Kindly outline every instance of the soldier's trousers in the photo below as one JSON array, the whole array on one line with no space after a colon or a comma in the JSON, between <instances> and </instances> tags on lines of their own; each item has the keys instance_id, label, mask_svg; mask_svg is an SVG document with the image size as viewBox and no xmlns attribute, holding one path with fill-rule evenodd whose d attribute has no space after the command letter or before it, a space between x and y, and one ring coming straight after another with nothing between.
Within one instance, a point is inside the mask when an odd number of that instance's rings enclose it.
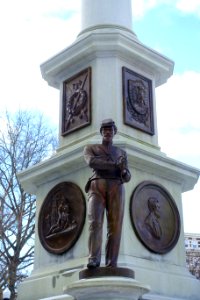
<instances>
[{"instance_id":1,"label":"soldier's trousers","mask_svg":"<svg viewBox=\"0 0 200 300\"><path fill-rule=\"evenodd\" d=\"M88 213L89 225L89 261L93 260L100 264L101 258L102 237L103 229L104 212L106 212L107 222L107 237L105 253L105 262L106 266L116 266L118 257L121 237L122 224L124 212L124 188L120 180L102 179L96 179L91 182L89 193Z\"/></svg>"}]
</instances>

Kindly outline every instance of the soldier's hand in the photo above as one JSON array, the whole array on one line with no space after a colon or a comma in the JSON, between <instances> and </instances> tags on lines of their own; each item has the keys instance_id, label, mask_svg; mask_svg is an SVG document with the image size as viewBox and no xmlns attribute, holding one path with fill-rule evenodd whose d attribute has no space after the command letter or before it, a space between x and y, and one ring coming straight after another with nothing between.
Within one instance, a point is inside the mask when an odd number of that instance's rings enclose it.
<instances>
[{"instance_id":1,"label":"soldier's hand","mask_svg":"<svg viewBox=\"0 0 200 300\"><path fill-rule=\"evenodd\" d=\"M117 159L116 165L121 171L125 169L126 161L125 157L121 156Z\"/></svg>"},{"instance_id":2,"label":"soldier's hand","mask_svg":"<svg viewBox=\"0 0 200 300\"><path fill-rule=\"evenodd\" d=\"M127 169L123 169L121 175L124 176L127 174Z\"/></svg>"}]
</instances>

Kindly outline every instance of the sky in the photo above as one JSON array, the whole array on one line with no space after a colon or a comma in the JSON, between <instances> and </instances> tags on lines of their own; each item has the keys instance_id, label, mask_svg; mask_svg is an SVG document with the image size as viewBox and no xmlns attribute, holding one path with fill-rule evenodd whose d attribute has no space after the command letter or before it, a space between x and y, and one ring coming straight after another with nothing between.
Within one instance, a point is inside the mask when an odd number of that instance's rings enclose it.
<instances>
[{"instance_id":1,"label":"sky","mask_svg":"<svg viewBox=\"0 0 200 300\"><path fill-rule=\"evenodd\" d=\"M200 169L200 120L199 116L200 106L200 11L200 0L132 0L133 26L134 31L141 42L166 56L175 62L174 73L167 83L156 89L157 117L158 123L159 143L162 152L177 160ZM58 124L59 98L59 91L49 86L42 78L40 70L40 65L51 57L70 45L76 38L80 30L80 0L7 0L0 2L0 37L1 41L0 54L0 114L6 109L11 112L21 109L39 110L49 117L54 124ZM200 181L192 191L183 194L184 231L188 233L200 233Z\"/></svg>"}]
</instances>

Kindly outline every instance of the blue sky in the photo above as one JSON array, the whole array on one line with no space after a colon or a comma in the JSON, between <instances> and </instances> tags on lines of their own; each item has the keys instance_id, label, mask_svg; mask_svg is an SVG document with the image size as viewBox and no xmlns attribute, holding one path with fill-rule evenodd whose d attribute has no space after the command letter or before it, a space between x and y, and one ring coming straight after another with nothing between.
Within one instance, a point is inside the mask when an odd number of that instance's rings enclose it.
<instances>
[{"instance_id":1,"label":"blue sky","mask_svg":"<svg viewBox=\"0 0 200 300\"><path fill-rule=\"evenodd\" d=\"M171 59L175 62L174 75L169 79L167 83L156 89L158 129L159 133L159 144L161 148L168 156L200 169L200 120L199 116L200 102L200 93L199 89L200 81L200 61L199 57L200 49L200 0L151 0L147 1L133 0L133 29L137 35L140 41ZM200 221L199 217L200 205L200 182L195 186L194 190L183 194L183 204L184 226L185 232L189 232L200 233ZM139 8L134 10L134 5Z\"/></svg>"},{"instance_id":2,"label":"blue sky","mask_svg":"<svg viewBox=\"0 0 200 300\"><path fill-rule=\"evenodd\" d=\"M200 71L200 61L197 61L200 51L200 43L197 41L200 40L200 25L199 18L194 15L186 15L172 8L167 5L163 5L158 7L151 11L147 12L145 18L134 23L134 29L141 41L155 49L157 49L167 56L172 57L175 62L175 72L180 73L185 71L189 69L196 71Z\"/></svg>"},{"instance_id":3,"label":"blue sky","mask_svg":"<svg viewBox=\"0 0 200 300\"><path fill-rule=\"evenodd\" d=\"M174 6L167 4L161 4L151 10L148 10L143 18L136 19L133 23L133 28L141 41L156 50L171 58L175 61L175 73L180 73L189 70L200 72L200 60L197 60L200 52L200 17L194 13L189 12L187 13L179 10Z\"/></svg>"},{"instance_id":4,"label":"blue sky","mask_svg":"<svg viewBox=\"0 0 200 300\"><path fill-rule=\"evenodd\" d=\"M141 42L173 60L175 63L174 74L167 83L156 89L158 127L161 150L171 157L200 169L200 120L199 116L200 106L200 61L199 57L200 49L200 0L133 0L132 8L133 12L133 29ZM40 110L57 125L58 119L58 111L59 95L58 91L48 86L41 76L40 69L40 64L72 43L80 31L80 0L8 0L0 2L0 36L1 40L0 57L0 113L6 108L10 111L14 111L20 108ZM193 191L183 194L184 223L185 231L200 233L200 182Z\"/></svg>"}]
</instances>

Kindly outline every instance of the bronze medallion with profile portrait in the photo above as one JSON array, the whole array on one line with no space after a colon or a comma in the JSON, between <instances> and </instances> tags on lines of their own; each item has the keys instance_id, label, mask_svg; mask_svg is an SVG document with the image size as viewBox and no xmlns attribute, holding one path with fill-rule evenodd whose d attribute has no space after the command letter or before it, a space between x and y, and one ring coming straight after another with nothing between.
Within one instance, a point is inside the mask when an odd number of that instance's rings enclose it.
<instances>
[{"instance_id":1,"label":"bronze medallion with profile portrait","mask_svg":"<svg viewBox=\"0 0 200 300\"><path fill-rule=\"evenodd\" d=\"M44 201L40 211L38 223L38 228L39 236L41 243L46 250L54 254L61 254L67 251L75 244L79 237L81 233L85 221L86 209L85 200L83 194L81 190L76 184L69 182L62 182L57 185L49 192Z\"/></svg>"},{"instance_id":2,"label":"bronze medallion with profile portrait","mask_svg":"<svg viewBox=\"0 0 200 300\"><path fill-rule=\"evenodd\" d=\"M147 248L152 252L160 254L164 254L170 251L176 244L179 238L180 232L180 218L178 210L174 200L167 190L159 184L153 182L145 181L137 186L133 193L131 197L130 208L130 215L133 227L139 239L143 244Z\"/></svg>"}]
</instances>

